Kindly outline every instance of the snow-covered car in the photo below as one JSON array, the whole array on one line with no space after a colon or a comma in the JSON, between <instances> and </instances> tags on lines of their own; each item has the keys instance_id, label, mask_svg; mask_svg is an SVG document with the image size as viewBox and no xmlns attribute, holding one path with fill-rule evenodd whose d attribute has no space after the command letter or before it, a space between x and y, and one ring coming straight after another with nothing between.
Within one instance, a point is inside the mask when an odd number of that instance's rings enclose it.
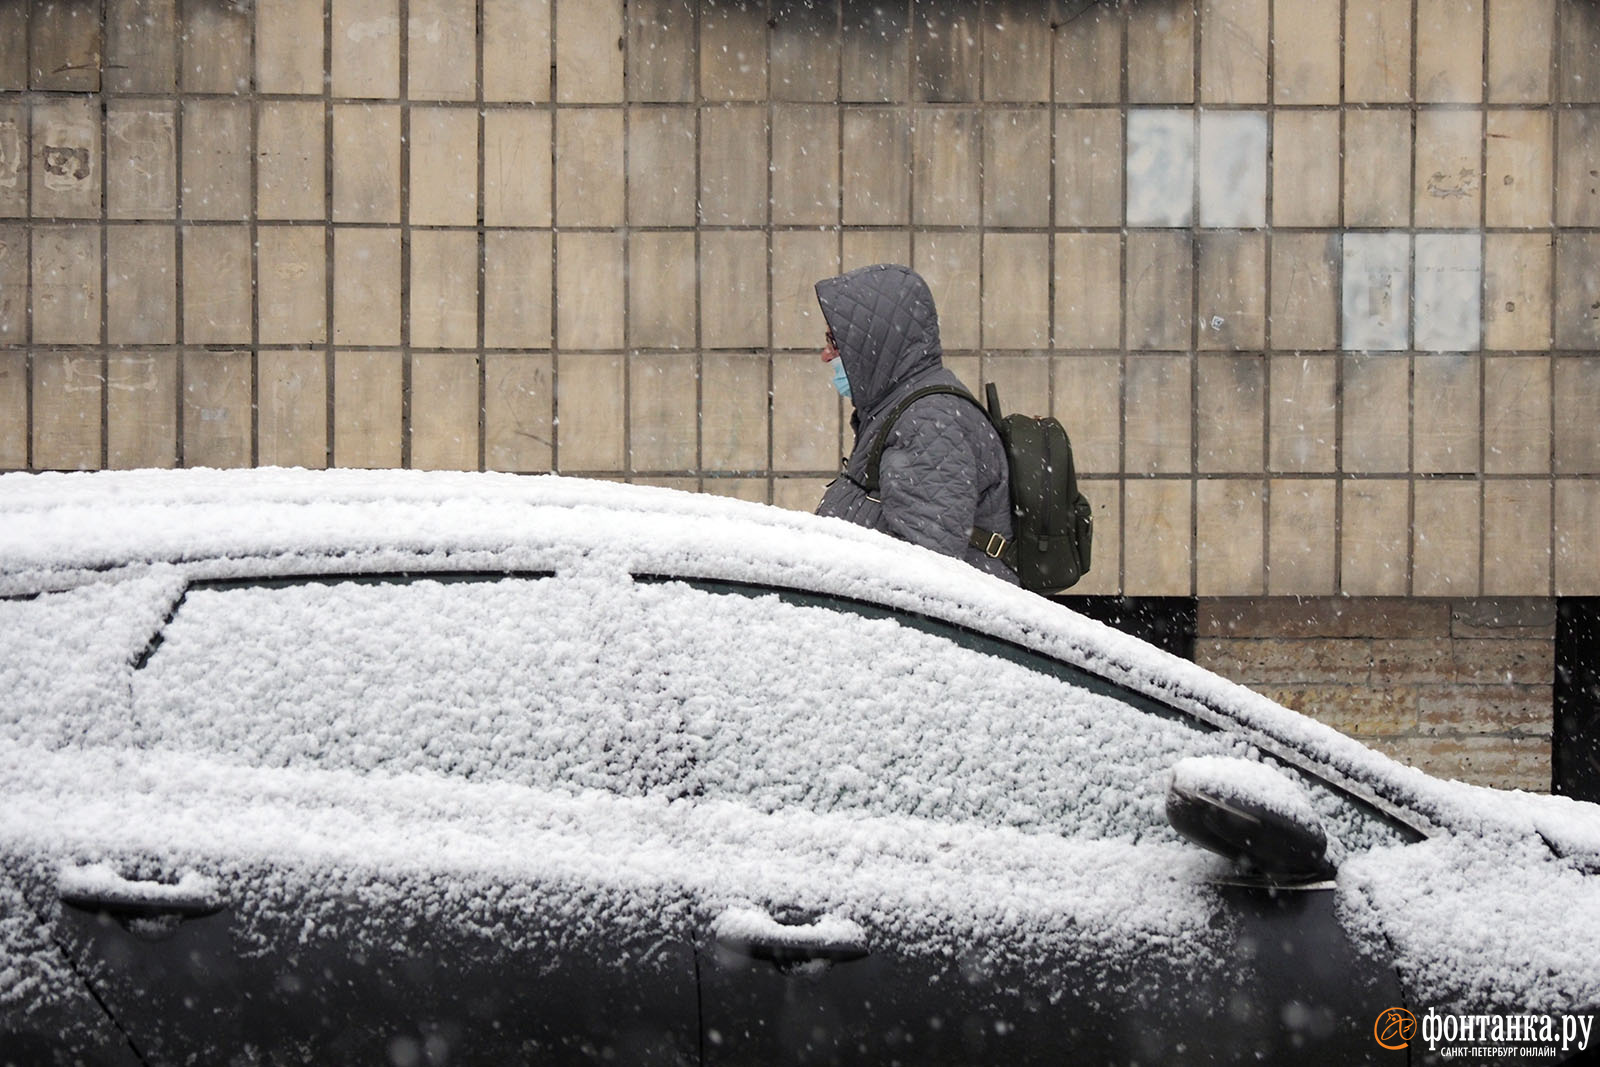
<instances>
[{"instance_id":1,"label":"snow-covered car","mask_svg":"<svg viewBox=\"0 0 1600 1067\"><path fill-rule=\"evenodd\" d=\"M1414 1062L1447 1043L1442 1021L1497 1013L1570 1025L1600 1003L1600 809L1564 799L1498 792L1430 778L1208 672L959 563L845 524L727 499L557 477L261 470L0 476L0 1060L18 1063L1049 1063Z\"/></svg>"}]
</instances>

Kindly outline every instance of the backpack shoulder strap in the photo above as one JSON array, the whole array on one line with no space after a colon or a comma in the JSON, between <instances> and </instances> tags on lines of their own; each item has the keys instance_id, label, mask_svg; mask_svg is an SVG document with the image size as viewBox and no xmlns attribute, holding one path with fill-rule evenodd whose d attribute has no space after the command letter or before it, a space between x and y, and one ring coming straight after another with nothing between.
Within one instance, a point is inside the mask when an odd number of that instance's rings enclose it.
<instances>
[{"instance_id":1,"label":"backpack shoulder strap","mask_svg":"<svg viewBox=\"0 0 1600 1067\"><path fill-rule=\"evenodd\" d=\"M899 418L913 403L931 395L945 394L960 397L978 406L980 411L984 410L980 402L962 387L948 385L933 385L916 390L897 403L890 412L878 434L869 453L866 472L866 481L860 485L869 494L876 494L880 488L880 467L882 455L886 445L888 436Z\"/></svg>"}]
</instances>

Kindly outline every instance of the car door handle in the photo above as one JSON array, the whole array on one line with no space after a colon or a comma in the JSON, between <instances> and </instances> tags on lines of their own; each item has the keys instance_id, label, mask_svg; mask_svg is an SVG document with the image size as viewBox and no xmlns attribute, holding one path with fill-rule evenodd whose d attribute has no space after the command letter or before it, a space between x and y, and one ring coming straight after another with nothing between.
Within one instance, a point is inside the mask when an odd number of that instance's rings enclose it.
<instances>
[{"instance_id":1,"label":"car door handle","mask_svg":"<svg viewBox=\"0 0 1600 1067\"><path fill-rule=\"evenodd\" d=\"M822 915L802 924L782 923L763 910L752 908L734 908L721 913L713 923L712 932L719 945L740 955L781 965L814 961L837 963L858 960L869 955L866 933L860 925L849 919L831 915Z\"/></svg>"},{"instance_id":2,"label":"car door handle","mask_svg":"<svg viewBox=\"0 0 1600 1067\"><path fill-rule=\"evenodd\" d=\"M215 881L193 871L185 872L176 883L127 880L103 863L64 868L59 876L58 889L62 903L82 910L104 912L123 918L148 918L171 916L187 919L204 917L222 910L224 904Z\"/></svg>"}]
</instances>

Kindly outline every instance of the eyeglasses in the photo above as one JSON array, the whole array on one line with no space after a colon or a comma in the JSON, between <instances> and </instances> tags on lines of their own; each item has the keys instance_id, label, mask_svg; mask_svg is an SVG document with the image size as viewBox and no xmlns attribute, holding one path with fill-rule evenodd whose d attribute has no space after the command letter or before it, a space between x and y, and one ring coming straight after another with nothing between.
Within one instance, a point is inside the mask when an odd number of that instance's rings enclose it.
<instances>
[{"instance_id":1,"label":"eyeglasses","mask_svg":"<svg viewBox=\"0 0 1600 1067\"><path fill-rule=\"evenodd\" d=\"M837 350L838 346L833 332L830 328L826 333L826 342L828 348Z\"/></svg>"}]
</instances>

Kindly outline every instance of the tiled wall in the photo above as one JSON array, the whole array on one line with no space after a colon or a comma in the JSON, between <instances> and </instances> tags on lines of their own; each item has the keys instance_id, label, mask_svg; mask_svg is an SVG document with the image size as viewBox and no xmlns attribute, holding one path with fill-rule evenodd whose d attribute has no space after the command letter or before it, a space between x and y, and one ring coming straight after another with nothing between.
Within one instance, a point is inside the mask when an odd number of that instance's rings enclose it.
<instances>
[{"instance_id":1,"label":"tiled wall","mask_svg":"<svg viewBox=\"0 0 1600 1067\"><path fill-rule=\"evenodd\" d=\"M848 427L815 354L822 331L810 286L816 278L875 260L908 261L934 285L951 364L973 385L995 380L1009 405L1064 417L1097 510L1096 564L1082 591L1139 595L1476 597L1600 594L1600 9L1590 0L1146 0L1121 3L602 0L0 0L0 469L269 464L547 469L678 485L809 509L848 443Z\"/></svg>"}]
</instances>

